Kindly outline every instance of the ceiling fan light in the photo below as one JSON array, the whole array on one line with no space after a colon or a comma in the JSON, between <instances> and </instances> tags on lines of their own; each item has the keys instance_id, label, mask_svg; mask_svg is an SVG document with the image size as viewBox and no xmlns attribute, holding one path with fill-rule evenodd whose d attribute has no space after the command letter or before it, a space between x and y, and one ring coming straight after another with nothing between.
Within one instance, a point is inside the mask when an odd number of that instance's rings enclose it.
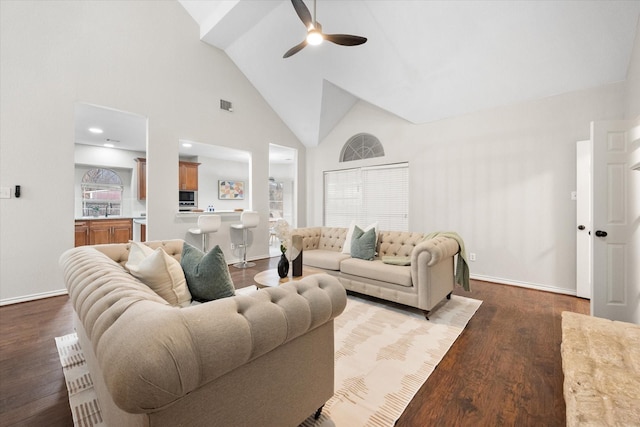
<instances>
[{"instance_id":1,"label":"ceiling fan light","mask_svg":"<svg viewBox=\"0 0 640 427\"><path fill-rule=\"evenodd\" d=\"M323 39L323 37L321 33L317 31L313 30L308 33L306 40L308 44L313 45L318 45L322 43Z\"/></svg>"}]
</instances>

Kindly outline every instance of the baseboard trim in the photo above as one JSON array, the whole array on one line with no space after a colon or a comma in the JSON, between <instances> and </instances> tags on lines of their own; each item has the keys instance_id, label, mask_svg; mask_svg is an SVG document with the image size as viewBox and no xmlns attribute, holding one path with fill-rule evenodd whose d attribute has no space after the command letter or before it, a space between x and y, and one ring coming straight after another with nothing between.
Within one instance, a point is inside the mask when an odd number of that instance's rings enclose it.
<instances>
[{"instance_id":1,"label":"baseboard trim","mask_svg":"<svg viewBox=\"0 0 640 427\"><path fill-rule=\"evenodd\" d=\"M545 285L537 284L506 279L487 276L470 274L470 278L476 280L491 282L502 284L515 286L532 289L549 292L568 295L576 296L578 291L569 289Z\"/></svg>"},{"instance_id":2,"label":"baseboard trim","mask_svg":"<svg viewBox=\"0 0 640 427\"><path fill-rule=\"evenodd\" d=\"M67 289L61 289L59 290L34 294L11 298L4 299L0 299L0 306L8 305L13 304L47 298L51 297L64 295L68 294Z\"/></svg>"}]
</instances>

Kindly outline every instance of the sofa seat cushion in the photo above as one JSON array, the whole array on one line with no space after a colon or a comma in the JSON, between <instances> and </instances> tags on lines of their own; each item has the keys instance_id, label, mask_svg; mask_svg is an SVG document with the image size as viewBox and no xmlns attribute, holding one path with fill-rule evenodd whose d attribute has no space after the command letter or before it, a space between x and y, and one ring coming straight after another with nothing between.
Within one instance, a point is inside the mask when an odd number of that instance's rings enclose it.
<instances>
[{"instance_id":1,"label":"sofa seat cushion","mask_svg":"<svg viewBox=\"0 0 640 427\"><path fill-rule=\"evenodd\" d=\"M340 267L342 261L350 258L350 255L332 250L317 249L315 250L303 251L303 264L309 266L319 268L326 270L339 271Z\"/></svg>"},{"instance_id":2,"label":"sofa seat cushion","mask_svg":"<svg viewBox=\"0 0 640 427\"><path fill-rule=\"evenodd\" d=\"M379 258L372 261L352 258L341 261L340 268L341 273L396 284L401 286L412 287L411 272L411 267L385 264Z\"/></svg>"}]
</instances>

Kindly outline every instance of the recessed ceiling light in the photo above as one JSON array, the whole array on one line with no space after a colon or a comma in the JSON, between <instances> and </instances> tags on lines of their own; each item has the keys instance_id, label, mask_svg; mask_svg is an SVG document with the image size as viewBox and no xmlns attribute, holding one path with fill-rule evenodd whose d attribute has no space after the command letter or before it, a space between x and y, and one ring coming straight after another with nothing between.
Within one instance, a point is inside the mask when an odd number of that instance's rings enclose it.
<instances>
[{"instance_id":1,"label":"recessed ceiling light","mask_svg":"<svg viewBox=\"0 0 640 427\"><path fill-rule=\"evenodd\" d=\"M115 145L110 143L107 143L103 144L103 146L109 148L113 148L114 146Z\"/></svg>"},{"instance_id":2,"label":"recessed ceiling light","mask_svg":"<svg viewBox=\"0 0 640 427\"><path fill-rule=\"evenodd\" d=\"M190 143L182 143L182 145L183 147L188 148L192 147L192 144Z\"/></svg>"},{"instance_id":3,"label":"recessed ceiling light","mask_svg":"<svg viewBox=\"0 0 640 427\"><path fill-rule=\"evenodd\" d=\"M93 127L91 128L89 128L89 130L91 133L98 134L102 134L103 132L103 130L99 128Z\"/></svg>"}]
</instances>

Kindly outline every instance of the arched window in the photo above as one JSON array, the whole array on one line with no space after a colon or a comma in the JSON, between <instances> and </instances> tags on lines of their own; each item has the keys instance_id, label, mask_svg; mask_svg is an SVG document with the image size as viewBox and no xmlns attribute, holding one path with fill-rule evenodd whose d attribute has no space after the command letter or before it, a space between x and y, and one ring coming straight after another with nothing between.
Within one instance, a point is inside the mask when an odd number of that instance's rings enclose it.
<instances>
[{"instance_id":1,"label":"arched window","mask_svg":"<svg viewBox=\"0 0 640 427\"><path fill-rule=\"evenodd\" d=\"M340 162L346 162L350 161L380 157L384 156L384 149L377 137L367 133L361 133L353 136L346 142L340 154Z\"/></svg>"},{"instance_id":2,"label":"arched window","mask_svg":"<svg viewBox=\"0 0 640 427\"><path fill-rule=\"evenodd\" d=\"M81 182L83 216L100 216L121 215L121 211L123 187L122 180L116 172L110 169L100 168L94 168L87 171L84 175Z\"/></svg>"}]
</instances>

